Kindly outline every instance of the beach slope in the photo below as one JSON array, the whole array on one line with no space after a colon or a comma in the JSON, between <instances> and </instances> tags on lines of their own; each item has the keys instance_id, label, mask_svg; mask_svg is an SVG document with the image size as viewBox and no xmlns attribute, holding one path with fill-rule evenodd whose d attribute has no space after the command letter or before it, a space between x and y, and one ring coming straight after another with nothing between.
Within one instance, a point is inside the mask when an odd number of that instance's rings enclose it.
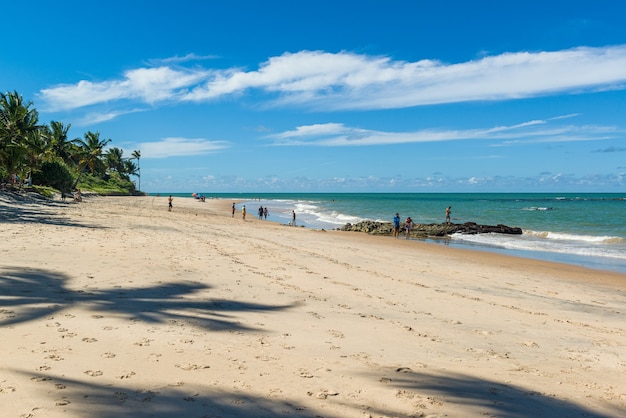
<instances>
[{"instance_id":1,"label":"beach slope","mask_svg":"<svg viewBox=\"0 0 626 418\"><path fill-rule=\"evenodd\" d=\"M626 409L626 275L359 233L291 227L230 214L231 201L174 199L172 212L167 211L167 197L93 197L79 203L62 203L4 194L0 195L0 221L3 233L0 243L0 401L6 417L174 417L263 417L568 416L620 417Z\"/></svg>"}]
</instances>

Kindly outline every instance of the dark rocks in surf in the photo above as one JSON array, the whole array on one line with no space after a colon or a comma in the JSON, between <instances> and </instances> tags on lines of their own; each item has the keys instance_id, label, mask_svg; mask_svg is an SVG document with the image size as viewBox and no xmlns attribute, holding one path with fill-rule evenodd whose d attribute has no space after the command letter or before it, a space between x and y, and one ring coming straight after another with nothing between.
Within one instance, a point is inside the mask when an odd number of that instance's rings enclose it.
<instances>
[{"instance_id":1,"label":"dark rocks in surf","mask_svg":"<svg viewBox=\"0 0 626 418\"><path fill-rule=\"evenodd\" d=\"M518 227L512 227L500 224L498 225L483 225L472 222L468 222L463 224L446 223L438 224L424 224L414 223L411 229L411 236L418 237L445 237L456 233L471 234L494 233L521 235L523 231ZM354 224L349 223L338 229L342 231L352 231L363 232L375 235L393 235L393 224L389 222L364 221ZM401 222L401 233L405 234L405 225Z\"/></svg>"}]
</instances>

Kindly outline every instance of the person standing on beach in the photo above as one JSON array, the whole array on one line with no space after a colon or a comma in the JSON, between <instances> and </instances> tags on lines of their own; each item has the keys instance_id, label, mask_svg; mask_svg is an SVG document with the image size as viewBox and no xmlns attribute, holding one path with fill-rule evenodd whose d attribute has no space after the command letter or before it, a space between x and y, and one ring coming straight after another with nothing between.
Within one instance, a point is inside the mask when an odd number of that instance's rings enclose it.
<instances>
[{"instance_id":1,"label":"person standing on beach","mask_svg":"<svg viewBox=\"0 0 626 418\"><path fill-rule=\"evenodd\" d=\"M236 209L235 204L234 202L232 205L232 216L234 219Z\"/></svg>"},{"instance_id":2,"label":"person standing on beach","mask_svg":"<svg viewBox=\"0 0 626 418\"><path fill-rule=\"evenodd\" d=\"M449 206L446 208L445 215L446 213L445 219L446 223L450 223L451 210L451 206Z\"/></svg>"},{"instance_id":3,"label":"person standing on beach","mask_svg":"<svg viewBox=\"0 0 626 418\"><path fill-rule=\"evenodd\" d=\"M294 210L292 210L292 226L296 226L296 214Z\"/></svg>"},{"instance_id":4,"label":"person standing on beach","mask_svg":"<svg viewBox=\"0 0 626 418\"><path fill-rule=\"evenodd\" d=\"M264 217L266 221L268 215L269 214L268 209L266 206L264 209Z\"/></svg>"},{"instance_id":5,"label":"person standing on beach","mask_svg":"<svg viewBox=\"0 0 626 418\"><path fill-rule=\"evenodd\" d=\"M173 206L173 199L172 195L169 195L168 202L168 211L172 212L171 211Z\"/></svg>"},{"instance_id":6,"label":"person standing on beach","mask_svg":"<svg viewBox=\"0 0 626 418\"><path fill-rule=\"evenodd\" d=\"M394 236L397 239L399 237L400 223L400 218L399 213L396 213L394 219L393 217Z\"/></svg>"},{"instance_id":7,"label":"person standing on beach","mask_svg":"<svg viewBox=\"0 0 626 418\"><path fill-rule=\"evenodd\" d=\"M242 207L242 218L245 222L246 214L246 208L244 204Z\"/></svg>"},{"instance_id":8,"label":"person standing on beach","mask_svg":"<svg viewBox=\"0 0 626 418\"><path fill-rule=\"evenodd\" d=\"M406 239L409 239L411 229L413 221L412 221L411 217L407 217L405 223L406 235Z\"/></svg>"}]
</instances>

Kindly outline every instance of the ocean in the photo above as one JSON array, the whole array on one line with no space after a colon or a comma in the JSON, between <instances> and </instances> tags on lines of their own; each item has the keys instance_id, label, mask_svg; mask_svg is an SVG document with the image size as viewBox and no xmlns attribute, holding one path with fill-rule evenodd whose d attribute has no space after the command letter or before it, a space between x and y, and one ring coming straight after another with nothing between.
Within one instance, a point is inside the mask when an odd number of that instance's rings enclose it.
<instances>
[{"instance_id":1,"label":"ocean","mask_svg":"<svg viewBox=\"0 0 626 418\"><path fill-rule=\"evenodd\" d=\"M296 211L297 225L315 229L336 229L348 223L355 223L364 220L391 221L397 211L403 220L409 215L417 223L444 223L446 207L452 206L452 223L473 222L492 225L502 224L523 228L522 236L495 234L465 235L455 234L449 239L433 239L428 241L445 245L497 252L524 257L579 265L597 269L626 273L626 194L604 193L298 193L220 194L203 193L208 198L236 199L241 202L237 206L238 211L244 203L250 216L255 216L259 206L267 207L269 212L268 220L287 224L291 222L292 210ZM192 197L188 194L173 194L179 197Z\"/></svg>"}]
</instances>

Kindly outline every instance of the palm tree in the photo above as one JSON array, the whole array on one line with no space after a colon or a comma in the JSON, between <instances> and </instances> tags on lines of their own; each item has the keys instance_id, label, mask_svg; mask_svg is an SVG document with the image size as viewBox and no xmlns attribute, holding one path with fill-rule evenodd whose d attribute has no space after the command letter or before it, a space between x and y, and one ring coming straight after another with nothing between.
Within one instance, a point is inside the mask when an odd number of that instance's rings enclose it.
<instances>
[{"instance_id":1,"label":"palm tree","mask_svg":"<svg viewBox=\"0 0 626 418\"><path fill-rule=\"evenodd\" d=\"M102 140L100 138L100 133L88 131L84 136L84 139L75 139L73 142L80 148L80 159L78 175L73 186L75 189L79 181L86 168L88 168L93 175L103 164L100 158L102 157L104 147L111 141L110 139Z\"/></svg>"},{"instance_id":2,"label":"palm tree","mask_svg":"<svg viewBox=\"0 0 626 418\"><path fill-rule=\"evenodd\" d=\"M138 178L138 190L141 191L141 187L140 182L141 181L140 164L141 153L140 150L134 150L131 155L133 156L131 157L137 160L137 174L136 174Z\"/></svg>"},{"instance_id":3,"label":"palm tree","mask_svg":"<svg viewBox=\"0 0 626 418\"><path fill-rule=\"evenodd\" d=\"M24 103L23 98L15 91L11 93L0 94L0 164L4 167L8 174L17 174L25 163L25 156L28 145L27 143L29 136L41 128L38 124L38 113L36 109L31 108L33 102Z\"/></svg>"},{"instance_id":4,"label":"palm tree","mask_svg":"<svg viewBox=\"0 0 626 418\"><path fill-rule=\"evenodd\" d=\"M67 163L72 163L71 157L73 144L68 139L68 132L71 126L71 124L64 125L62 122L52 121L47 129L47 133L49 137L50 144L56 156L57 156Z\"/></svg>"},{"instance_id":5,"label":"palm tree","mask_svg":"<svg viewBox=\"0 0 626 418\"><path fill-rule=\"evenodd\" d=\"M133 175L137 176L138 168L136 164L131 160L133 159L124 159L123 162L123 176L130 180L129 176Z\"/></svg>"},{"instance_id":6,"label":"palm tree","mask_svg":"<svg viewBox=\"0 0 626 418\"><path fill-rule=\"evenodd\" d=\"M52 160L53 153L49 139L44 129L40 129L29 133L26 139L24 156L28 167L28 175L31 180L35 170L39 168L43 162Z\"/></svg>"},{"instance_id":7,"label":"palm tree","mask_svg":"<svg viewBox=\"0 0 626 418\"><path fill-rule=\"evenodd\" d=\"M117 172L121 174L125 173L124 172L123 157L123 150L117 147L109 148L105 154L106 163L109 169Z\"/></svg>"}]
</instances>

